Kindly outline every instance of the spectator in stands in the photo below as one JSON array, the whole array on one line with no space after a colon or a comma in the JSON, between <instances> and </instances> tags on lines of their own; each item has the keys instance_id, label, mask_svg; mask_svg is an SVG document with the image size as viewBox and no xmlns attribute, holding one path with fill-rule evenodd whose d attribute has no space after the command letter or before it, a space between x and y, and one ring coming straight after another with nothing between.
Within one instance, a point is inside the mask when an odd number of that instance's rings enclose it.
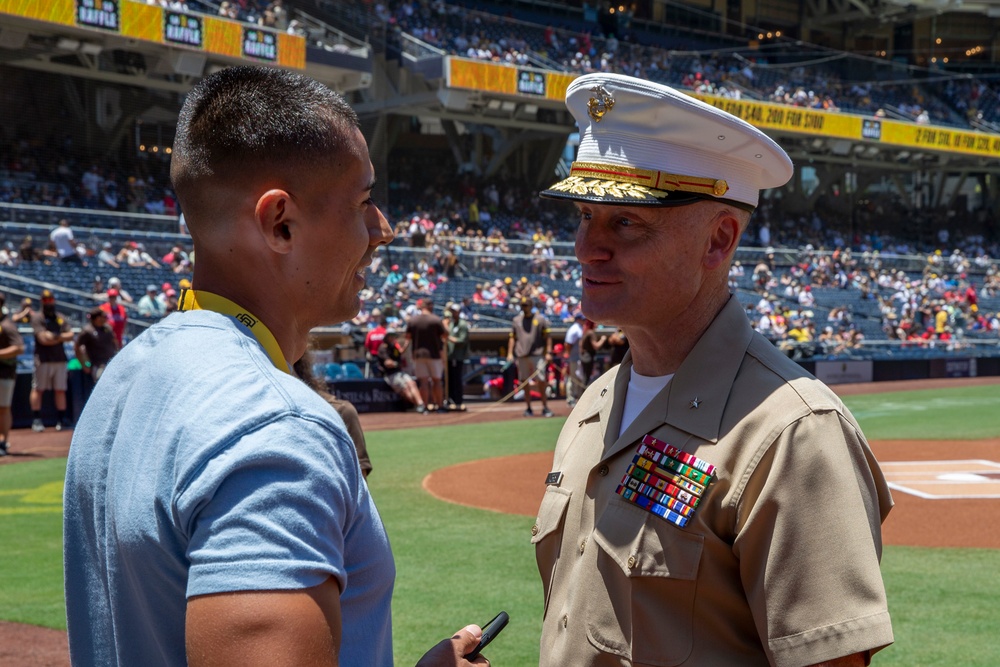
<instances>
[{"instance_id":1,"label":"spectator in stands","mask_svg":"<svg viewBox=\"0 0 1000 667\"><path fill-rule=\"evenodd\" d=\"M107 316L109 324L115 335L116 340L119 350L124 344L124 336L127 325L127 313L124 305L119 302L119 290L112 287L107 290L107 301L99 305Z\"/></svg>"},{"instance_id":2,"label":"spectator in stands","mask_svg":"<svg viewBox=\"0 0 1000 667\"><path fill-rule=\"evenodd\" d=\"M140 317L153 318L160 319L166 314L166 309L165 305L158 297L158 291L155 284L150 284L146 286L146 293L140 299L137 305L137 312Z\"/></svg>"},{"instance_id":3,"label":"spectator in stands","mask_svg":"<svg viewBox=\"0 0 1000 667\"><path fill-rule=\"evenodd\" d=\"M118 184L113 180L109 179L104 182L102 190L102 204L105 209L112 211L118 211L121 207L121 203L119 195Z\"/></svg>"},{"instance_id":4,"label":"spectator in stands","mask_svg":"<svg viewBox=\"0 0 1000 667\"><path fill-rule=\"evenodd\" d=\"M119 299L124 303L133 303L133 297L122 285L121 279L115 275L108 279L108 288L117 290Z\"/></svg>"},{"instance_id":5,"label":"spectator in stands","mask_svg":"<svg viewBox=\"0 0 1000 667\"><path fill-rule=\"evenodd\" d=\"M423 299L418 302L419 313L410 318L407 324L406 332L415 372L420 391L428 412L438 411L446 412L443 390L445 347L448 335L441 318L433 312L433 300Z\"/></svg>"},{"instance_id":6,"label":"spectator in stands","mask_svg":"<svg viewBox=\"0 0 1000 667\"><path fill-rule=\"evenodd\" d=\"M608 338L606 335L602 335L597 331L595 323L591 320L585 319L583 323L583 334L579 342L579 346L580 350L579 354L584 384L589 385L592 379L598 351L602 349L607 342Z\"/></svg>"},{"instance_id":7,"label":"spectator in stands","mask_svg":"<svg viewBox=\"0 0 1000 667\"><path fill-rule=\"evenodd\" d=\"M24 297L21 302L19 310L11 316L12 321L19 324L29 324L38 311L33 308L33 300L29 297Z\"/></svg>"},{"instance_id":8,"label":"spectator in stands","mask_svg":"<svg viewBox=\"0 0 1000 667\"><path fill-rule=\"evenodd\" d=\"M446 318L444 322L447 332L447 354L448 374L447 379L449 402L449 409L465 412L466 408L464 402L464 373L470 346L468 322L461 315L461 302L449 302L446 307Z\"/></svg>"},{"instance_id":9,"label":"spectator in stands","mask_svg":"<svg viewBox=\"0 0 1000 667\"><path fill-rule=\"evenodd\" d=\"M66 392L68 383L67 356L63 344L73 341L73 333L69 322L64 315L56 310L56 298L50 290L43 290L41 294L42 311L31 316L31 324L35 339L35 367L29 400L33 418L32 430L40 432L45 430L41 414L43 394L48 391L52 391L57 415L55 430L61 430L68 425Z\"/></svg>"},{"instance_id":10,"label":"spectator in stands","mask_svg":"<svg viewBox=\"0 0 1000 667\"><path fill-rule=\"evenodd\" d=\"M84 173L81 179L81 192L83 196L83 203L86 208L97 208L104 181L99 165L93 164L89 170Z\"/></svg>"},{"instance_id":11,"label":"spectator in stands","mask_svg":"<svg viewBox=\"0 0 1000 667\"><path fill-rule=\"evenodd\" d=\"M25 350L24 342L18 330L15 322L9 317L5 307L6 295L0 291L0 457L6 456L9 451L9 434L12 422L11 406L13 401L17 372L17 359Z\"/></svg>"},{"instance_id":12,"label":"spectator in stands","mask_svg":"<svg viewBox=\"0 0 1000 667\"><path fill-rule=\"evenodd\" d=\"M176 302L177 292L169 282L164 282L161 287L159 292L156 297L157 301L164 313L172 312L170 306Z\"/></svg>"},{"instance_id":13,"label":"spectator in stands","mask_svg":"<svg viewBox=\"0 0 1000 667\"><path fill-rule=\"evenodd\" d=\"M178 244L172 247L170 252L163 256L162 261L163 266L171 268L175 274L191 270L189 256Z\"/></svg>"},{"instance_id":14,"label":"spectator in stands","mask_svg":"<svg viewBox=\"0 0 1000 667\"><path fill-rule=\"evenodd\" d=\"M152 257L143 244L133 241L126 244L117 256L117 260L121 263L126 263L129 267L140 268L160 268L160 264Z\"/></svg>"},{"instance_id":15,"label":"spectator in stands","mask_svg":"<svg viewBox=\"0 0 1000 667\"><path fill-rule=\"evenodd\" d=\"M371 323L374 325L368 331L365 336L364 346L366 357L366 363L370 369L375 365L375 360L378 354L378 350L386 334L385 319L380 309L376 308L371 311Z\"/></svg>"},{"instance_id":16,"label":"spectator in stands","mask_svg":"<svg viewBox=\"0 0 1000 667\"><path fill-rule=\"evenodd\" d=\"M20 257L13 243L9 241L2 246L0 246L0 266L9 267L14 267L19 263Z\"/></svg>"},{"instance_id":17,"label":"spectator in stands","mask_svg":"<svg viewBox=\"0 0 1000 667\"><path fill-rule=\"evenodd\" d=\"M584 334L583 325L586 318L581 311L574 315L573 322L567 330L564 337L564 341L567 357L567 371L565 383L566 390L566 401L568 406L573 407L586 388L585 377L580 362L580 349L579 344Z\"/></svg>"},{"instance_id":18,"label":"spectator in stands","mask_svg":"<svg viewBox=\"0 0 1000 667\"><path fill-rule=\"evenodd\" d=\"M548 408L547 401L545 370L552 354L552 342L550 334L550 324L545 317L534 312L534 303L530 297L522 297L519 301L520 312L513 318L511 331L508 337L508 346L507 359L508 363L516 363L519 382L523 391L526 408L523 414L527 417L534 416L532 405L532 390L537 392L542 405L542 417L552 417L554 413Z\"/></svg>"},{"instance_id":19,"label":"spectator in stands","mask_svg":"<svg viewBox=\"0 0 1000 667\"><path fill-rule=\"evenodd\" d=\"M77 252L73 232L67 219L64 218L59 220L57 227L52 230L49 236L50 241L54 243L56 252L59 260L65 262L74 262L84 264Z\"/></svg>"},{"instance_id":20,"label":"spectator in stands","mask_svg":"<svg viewBox=\"0 0 1000 667\"><path fill-rule=\"evenodd\" d=\"M403 370L403 351L398 343L398 333L396 329L391 327L386 330L385 335L377 351L378 373L393 390L415 407L418 413L426 413L426 405L421 392L413 378Z\"/></svg>"},{"instance_id":21,"label":"spectator in stands","mask_svg":"<svg viewBox=\"0 0 1000 667\"><path fill-rule=\"evenodd\" d=\"M25 262L32 262L40 259L40 254L38 250L34 248L32 235L26 235L22 240L18 250L20 257L20 261Z\"/></svg>"},{"instance_id":22,"label":"spectator in stands","mask_svg":"<svg viewBox=\"0 0 1000 667\"><path fill-rule=\"evenodd\" d=\"M112 251L112 244L109 242L103 242L101 249L97 254L98 263L102 266L108 266L116 269L120 267L120 263L118 261L116 256Z\"/></svg>"},{"instance_id":23,"label":"spectator in stands","mask_svg":"<svg viewBox=\"0 0 1000 667\"><path fill-rule=\"evenodd\" d=\"M114 332L108 323L107 313L100 307L95 307L88 312L88 323L83 326L77 335L74 346L75 354L81 365L82 372L90 377L95 384L103 373L106 366L120 349Z\"/></svg>"}]
</instances>

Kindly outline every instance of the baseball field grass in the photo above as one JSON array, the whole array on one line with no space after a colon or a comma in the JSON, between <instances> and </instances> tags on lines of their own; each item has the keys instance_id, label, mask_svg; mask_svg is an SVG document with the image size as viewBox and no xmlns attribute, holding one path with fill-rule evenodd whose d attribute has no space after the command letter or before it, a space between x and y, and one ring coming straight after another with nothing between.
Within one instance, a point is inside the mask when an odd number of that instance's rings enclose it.
<instances>
[{"instance_id":1,"label":"baseball field grass","mask_svg":"<svg viewBox=\"0 0 1000 667\"><path fill-rule=\"evenodd\" d=\"M435 469L463 461L551 450L562 420L536 420L374 432L366 436L375 469L370 484L392 541L398 572L393 608L396 664L411 665L435 642L469 622L484 623L502 608L512 616L509 626L486 652L493 664L519 667L537 664L539 629L543 601L529 538L533 519L452 505L431 497L421 487L422 478ZM1000 599L1000 551L981 549L934 549L890 546L885 549L882 563L897 642L879 654L873 664L902 667L948 665L992 667L1000 663L1000 637L997 633L996 599ZM0 619L60 628L65 627L62 596L60 492L66 461L57 459L0 467ZM853 396L846 401L871 439L903 438L950 439L1000 437L1000 385L982 387ZM940 501L941 510L928 517L928 522L947 521L947 501Z\"/></svg>"}]
</instances>

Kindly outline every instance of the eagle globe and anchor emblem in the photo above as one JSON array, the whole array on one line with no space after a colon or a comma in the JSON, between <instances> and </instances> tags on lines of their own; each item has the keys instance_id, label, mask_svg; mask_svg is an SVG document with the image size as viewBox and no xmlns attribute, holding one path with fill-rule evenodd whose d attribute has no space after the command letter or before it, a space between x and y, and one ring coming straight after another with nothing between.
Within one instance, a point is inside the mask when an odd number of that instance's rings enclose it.
<instances>
[{"instance_id":1,"label":"eagle globe and anchor emblem","mask_svg":"<svg viewBox=\"0 0 1000 667\"><path fill-rule=\"evenodd\" d=\"M590 92L595 93L595 97L590 97L588 101L588 114L594 121L599 123L607 113L611 111L615 105L615 101L612 95L602 85L598 85L590 89Z\"/></svg>"}]
</instances>

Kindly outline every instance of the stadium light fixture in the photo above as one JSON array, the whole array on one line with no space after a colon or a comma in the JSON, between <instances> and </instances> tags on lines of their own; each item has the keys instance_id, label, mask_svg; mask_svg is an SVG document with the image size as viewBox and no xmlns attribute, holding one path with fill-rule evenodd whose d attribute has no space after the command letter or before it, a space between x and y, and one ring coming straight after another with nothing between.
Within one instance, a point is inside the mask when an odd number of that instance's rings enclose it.
<instances>
[{"instance_id":1,"label":"stadium light fixture","mask_svg":"<svg viewBox=\"0 0 1000 667\"><path fill-rule=\"evenodd\" d=\"M60 50L67 51L76 51L80 47L80 43L78 40L67 38L60 38L56 43L56 48Z\"/></svg>"},{"instance_id":2,"label":"stadium light fixture","mask_svg":"<svg viewBox=\"0 0 1000 667\"><path fill-rule=\"evenodd\" d=\"M103 51L103 47L101 45L89 42L82 42L79 47L79 51L84 54L93 56L97 56Z\"/></svg>"}]
</instances>

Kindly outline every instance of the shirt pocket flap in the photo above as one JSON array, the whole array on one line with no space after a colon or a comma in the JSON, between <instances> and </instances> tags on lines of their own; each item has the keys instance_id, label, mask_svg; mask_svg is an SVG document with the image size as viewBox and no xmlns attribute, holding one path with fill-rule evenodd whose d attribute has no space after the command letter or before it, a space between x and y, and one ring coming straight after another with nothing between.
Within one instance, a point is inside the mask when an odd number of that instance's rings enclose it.
<instances>
[{"instance_id":1,"label":"shirt pocket flap","mask_svg":"<svg viewBox=\"0 0 1000 667\"><path fill-rule=\"evenodd\" d=\"M621 569L626 576L650 576L684 580L696 580L703 549L704 537L690 533L644 510L612 499L606 511L602 514L595 527L594 540Z\"/></svg>"},{"instance_id":2,"label":"shirt pocket flap","mask_svg":"<svg viewBox=\"0 0 1000 667\"><path fill-rule=\"evenodd\" d=\"M572 492L555 486L548 486L541 502L536 521L532 529L532 544L537 543L558 529L562 523Z\"/></svg>"}]
</instances>

